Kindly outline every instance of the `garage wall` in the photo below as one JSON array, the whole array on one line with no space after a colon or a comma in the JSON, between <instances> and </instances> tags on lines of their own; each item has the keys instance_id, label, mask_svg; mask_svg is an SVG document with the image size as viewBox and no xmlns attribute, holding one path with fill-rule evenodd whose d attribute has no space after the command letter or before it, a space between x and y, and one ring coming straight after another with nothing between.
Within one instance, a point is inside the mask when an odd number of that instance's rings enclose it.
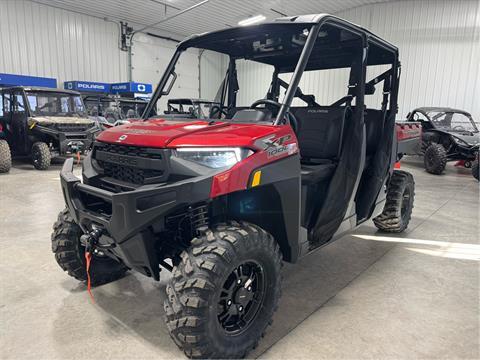
<instances>
[{"instance_id":1,"label":"garage wall","mask_svg":"<svg viewBox=\"0 0 480 360\"><path fill-rule=\"evenodd\" d=\"M367 28L399 47L402 70L399 99L399 117L403 117L412 109L419 106L448 106L460 108L471 112L479 123L480 120L480 1L476 0L426 0L422 1L402 1L364 6L338 13L337 15Z\"/></svg>"},{"instance_id":2,"label":"garage wall","mask_svg":"<svg viewBox=\"0 0 480 360\"><path fill-rule=\"evenodd\" d=\"M399 100L399 118L405 117L408 111L418 106L434 106L439 105L457 107L471 112L480 123L480 46L480 2L476 0L445 1L441 0L423 0L421 1L399 1L363 6L338 13L337 15L365 27L399 47L402 66ZM342 70L337 70L333 73L317 72L305 75L300 84L303 92L316 94L322 104L327 104L344 95L348 84L348 73ZM259 72L259 65L245 64L239 67L239 81L248 87L239 91L239 103L250 102L250 97L263 98L270 79ZM379 105L381 101L381 90L366 100L367 105ZM368 74L369 78L381 73L383 69L376 69ZM202 80L202 89L207 86L206 81ZM288 80L288 76L283 77Z\"/></svg>"},{"instance_id":3,"label":"garage wall","mask_svg":"<svg viewBox=\"0 0 480 360\"><path fill-rule=\"evenodd\" d=\"M132 72L132 76L135 81L152 83L155 88L174 53L177 43L157 38L143 34L137 34L132 48L132 61L133 67ZM170 93L171 97L199 98L199 79L198 50L184 52L181 56L177 64L175 70L178 76ZM159 109L165 109L166 101L159 101Z\"/></svg>"},{"instance_id":4,"label":"garage wall","mask_svg":"<svg viewBox=\"0 0 480 360\"><path fill-rule=\"evenodd\" d=\"M30 1L14 0L0 0L0 72L57 78L60 87L65 80L84 80L106 82L126 81L127 77L126 64L126 53L119 50L118 45L119 34L118 25L104 20L35 3Z\"/></svg>"}]
</instances>

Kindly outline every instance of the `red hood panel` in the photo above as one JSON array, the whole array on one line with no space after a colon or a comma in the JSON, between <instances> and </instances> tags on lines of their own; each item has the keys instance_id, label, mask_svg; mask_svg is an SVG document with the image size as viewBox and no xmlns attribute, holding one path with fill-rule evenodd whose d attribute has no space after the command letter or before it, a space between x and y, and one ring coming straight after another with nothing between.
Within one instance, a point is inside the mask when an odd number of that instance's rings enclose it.
<instances>
[{"instance_id":1,"label":"red hood panel","mask_svg":"<svg viewBox=\"0 0 480 360\"><path fill-rule=\"evenodd\" d=\"M212 125L208 125L208 122L200 120L182 121L155 119L153 120L136 122L112 128L102 132L97 138L99 141L111 143L118 143L127 145L149 147L168 147L191 146L252 146L256 139L266 136L279 130L279 126L267 125L237 124L222 122L217 122Z\"/></svg>"}]
</instances>

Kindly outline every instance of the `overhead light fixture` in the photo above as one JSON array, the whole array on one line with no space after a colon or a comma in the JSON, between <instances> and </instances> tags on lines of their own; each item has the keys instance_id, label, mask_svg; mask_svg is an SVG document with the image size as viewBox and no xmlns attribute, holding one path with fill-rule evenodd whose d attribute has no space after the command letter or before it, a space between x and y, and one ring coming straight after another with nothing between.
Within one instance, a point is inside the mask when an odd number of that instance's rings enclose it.
<instances>
[{"instance_id":1,"label":"overhead light fixture","mask_svg":"<svg viewBox=\"0 0 480 360\"><path fill-rule=\"evenodd\" d=\"M238 25L242 26L246 26L254 24L265 20L267 18L263 15L257 15L245 19L238 22Z\"/></svg>"}]
</instances>

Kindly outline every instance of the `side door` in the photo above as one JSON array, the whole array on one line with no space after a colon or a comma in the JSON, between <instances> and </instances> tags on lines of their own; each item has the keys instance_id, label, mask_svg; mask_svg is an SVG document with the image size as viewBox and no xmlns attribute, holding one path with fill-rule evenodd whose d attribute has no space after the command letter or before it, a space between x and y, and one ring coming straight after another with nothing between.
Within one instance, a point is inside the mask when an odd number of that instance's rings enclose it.
<instances>
[{"instance_id":1,"label":"side door","mask_svg":"<svg viewBox=\"0 0 480 360\"><path fill-rule=\"evenodd\" d=\"M10 118L12 141L17 152L23 154L28 154L30 148L30 144L28 138L28 114L26 101L23 90L16 90L11 93L11 113Z\"/></svg>"},{"instance_id":2,"label":"side door","mask_svg":"<svg viewBox=\"0 0 480 360\"><path fill-rule=\"evenodd\" d=\"M12 95L9 90L5 90L1 92L0 99L1 99L0 108L0 122L2 126L2 130L0 136L7 139L10 143L12 139L11 133L12 129L11 123L12 111ZM12 144L9 145L12 147Z\"/></svg>"}]
</instances>

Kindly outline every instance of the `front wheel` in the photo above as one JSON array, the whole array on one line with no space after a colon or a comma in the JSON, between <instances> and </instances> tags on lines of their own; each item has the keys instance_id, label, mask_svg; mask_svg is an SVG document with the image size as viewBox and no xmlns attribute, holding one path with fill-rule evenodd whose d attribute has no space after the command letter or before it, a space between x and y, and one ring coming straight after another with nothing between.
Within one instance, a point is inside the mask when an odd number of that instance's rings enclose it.
<instances>
[{"instance_id":1,"label":"front wheel","mask_svg":"<svg viewBox=\"0 0 480 360\"><path fill-rule=\"evenodd\" d=\"M2 139L0 139L0 173L6 173L10 171L11 165L11 153L9 145L7 141Z\"/></svg>"},{"instance_id":2,"label":"front wheel","mask_svg":"<svg viewBox=\"0 0 480 360\"><path fill-rule=\"evenodd\" d=\"M43 142L37 142L32 145L31 154L34 167L38 170L44 170L48 169L51 163L51 157L50 150L47 144Z\"/></svg>"},{"instance_id":3,"label":"front wheel","mask_svg":"<svg viewBox=\"0 0 480 360\"><path fill-rule=\"evenodd\" d=\"M413 176L407 172L399 170L395 170L388 184L385 206L382 214L373 219L375 226L380 230L385 232L396 233L402 232L407 228L410 221L414 203L415 187Z\"/></svg>"},{"instance_id":4,"label":"front wheel","mask_svg":"<svg viewBox=\"0 0 480 360\"><path fill-rule=\"evenodd\" d=\"M440 144L436 143L432 143L425 149L424 160L424 164L426 171L432 174L440 175L444 170L446 166L447 160L447 156L445 148Z\"/></svg>"},{"instance_id":5,"label":"front wheel","mask_svg":"<svg viewBox=\"0 0 480 360\"><path fill-rule=\"evenodd\" d=\"M87 273L85 267L85 248L81 245L80 238L83 233L80 227L78 226L70 215L67 209L65 209L59 213L58 218L53 227L53 232L51 236L52 246L52 251L59 266L71 276L80 281L87 281ZM93 286L96 286L116 280L123 276L127 270L124 265L106 256L94 251L90 271L91 282Z\"/></svg>"},{"instance_id":6,"label":"front wheel","mask_svg":"<svg viewBox=\"0 0 480 360\"><path fill-rule=\"evenodd\" d=\"M167 298L164 305L167 324L171 337L179 347L189 358L244 358L256 345L269 324L277 307L281 290L281 269L282 261L279 247L271 235L257 226L251 224L233 222L226 225L221 225L207 231L204 235L192 240L191 247L181 254L182 261L173 269L173 278L167 286Z\"/></svg>"}]
</instances>

